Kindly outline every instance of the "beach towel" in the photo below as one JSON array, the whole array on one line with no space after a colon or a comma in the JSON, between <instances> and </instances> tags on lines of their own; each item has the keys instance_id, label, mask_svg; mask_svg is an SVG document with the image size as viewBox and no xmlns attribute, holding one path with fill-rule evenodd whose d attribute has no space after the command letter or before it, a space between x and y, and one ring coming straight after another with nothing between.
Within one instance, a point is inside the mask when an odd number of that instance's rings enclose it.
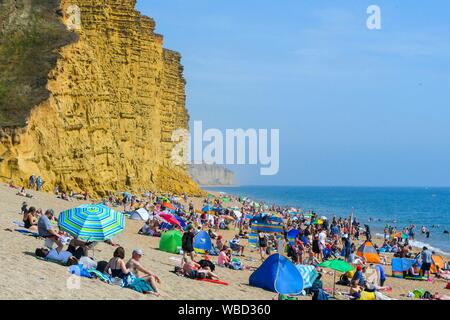
<instances>
[{"instance_id":1,"label":"beach towel","mask_svg":"<svg viewBox=\"0 0 450 320\"><path fill-rule=\"evenodd\" d=\"M303 280L303 289L306 289L311 288L315 280L317 279L318 275L319 275L314 266L306 265L296 265L297 270L299 270Z\"/></svg>"},{"instance_id":2,"label":"beach towel","mask_svg":"<svg viewBox=\"0 0 450 320\"><path fill-rule=\"evenodd\" d=\"M222 285L228 286L230 284L228 283L223 281L210 279L205 278L203 279L196 278L197 281L200 281L212 283Z\"/></svg>"},{"instance_id":3,"label":"beach towel","mask_svg":"<svg viewBox=\"0 0 450 320\"><path fill-rule=\"evenodd\" d=\"M36 238L38 238L41 236L38 233L29 231L30 230L16 229L15 230L15 231L20 233L26 235L32 236Z\"/></svg>"},{"instance_id":4,"label":"beach towel","mask_svg":"<svg viewBox=\"0 0 450 320\"><path fill-rule=\"evenodd\" d=\"M126 287L140 293L142 293L153 292L154 290L144 279L140 278L135 278L133 282L129 285Z\"/></svg>"},{"instance_id":5,"label":"beach towel","mask_svg":"<svg viewBox=\"0 0 450 320\"><path fill-rule=\"evenodd\" d=\"M23 222L13 221L13 224L17 225L19 227L25 227L25 223Z\"/></svg>"},{"instance_id":6,"label":"beach towel","mask_svg":"<svg viewBox=\"0 0 450 320\"><path fill-rule=\"evenodd\" d=\"M103 273L95 269L91 269L87 270L92 277L95 278L96 278L103 282L110 284L112 283L111 280L110 276Z\"/></svg>"},{"instance_id":7,"label":"beach towel","mask_svg":"<svg viewBox=\"0 0 450 320\"><path fill-rule=\"evenodd\" d=\"M409 280L424 281L428 281L428 278L425 276L405 276L405 279Z\"/></svg>"}]
</instances>

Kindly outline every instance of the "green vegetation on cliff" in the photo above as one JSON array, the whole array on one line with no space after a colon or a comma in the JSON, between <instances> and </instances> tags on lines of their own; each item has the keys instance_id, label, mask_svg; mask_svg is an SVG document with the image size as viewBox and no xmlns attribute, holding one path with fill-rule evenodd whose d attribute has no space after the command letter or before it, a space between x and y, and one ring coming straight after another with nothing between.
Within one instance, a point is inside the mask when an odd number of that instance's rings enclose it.
<instances>
[{"instance_id":1,"label":"green vegetation on cliff","mask_svg":"<svg viewBox=\"0 0 450 320\"><path fill-rule=\"evenodd\" d=\"M66 29L59 16L59 0L0 0L0 127L24 127L32 107L49 98L49 93L46 89L48 74L55 66L58 56L58 49L76 40L76 35Z\"/></svg>"}]
</instances>

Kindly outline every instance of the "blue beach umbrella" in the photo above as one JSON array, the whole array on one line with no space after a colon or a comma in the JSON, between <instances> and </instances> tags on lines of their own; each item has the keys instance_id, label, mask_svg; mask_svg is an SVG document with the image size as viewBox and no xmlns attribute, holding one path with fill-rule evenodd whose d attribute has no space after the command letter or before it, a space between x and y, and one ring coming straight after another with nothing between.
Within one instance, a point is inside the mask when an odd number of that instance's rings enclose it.
<instances>
[{"instance_id":1,"label":"blue beach umbrella","mask_svg":"<svg viewBox=\"0 0 450 320\"><path fill-rule=\"evenodd\" d=\"M123 231L125 226L125 221L124 216L121 212L117 212L102 204L96 205L82 205L78 207L61 212L58 220L59 228L64 231L70 234L77 239L87 241L104 241L112 238Z\"/></svg>"}]
</instances>

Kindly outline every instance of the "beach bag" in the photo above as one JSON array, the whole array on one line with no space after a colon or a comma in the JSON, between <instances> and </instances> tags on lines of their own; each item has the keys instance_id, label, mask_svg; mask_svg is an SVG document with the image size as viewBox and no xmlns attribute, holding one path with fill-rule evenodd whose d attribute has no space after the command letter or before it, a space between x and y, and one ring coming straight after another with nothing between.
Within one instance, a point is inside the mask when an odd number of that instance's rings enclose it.
<instances>
[{"instance_id":1,"label":"beach bag","mask_svg":"<svg viewBox=\"0 0 450 320\"><path fill-rule=\"evenodd\" d=\"M80 265L74 265L69 267L68 270L70 274L80 276L78 277L92 278L91 274L85 269L84 268L82 264L78 264Z\"/></svg>"},{"instance_id":2,"label":"beach bag","mask_svg":"<svg viewBox=\"0 0 450 320\"><path fill-rule=\"evenodd\" d=\"M446 287L446 289L450 289L450 282L449 282Z\"/></svg>"},{"instance_id":3,"label":"beach bag","mask_svg":"<svg viewBox=\"0 0 450 320\"><path fill-rule=\"evenodd\" d=\"M427 291L423 294L422 299L427 300L432 300L432 294L428 291Z\"/></svg>"},{"instance_id":4,"label":"beach bag","mask_svg":"<svg viewBox=\"0 0 450 320\"><path fill-rule=\"evenodd\" d=\"M359 300L363 300L368 301L376 300L376 297L375 292L372 292L362 291L360 296Z\"/></svg>"}]
</instances>

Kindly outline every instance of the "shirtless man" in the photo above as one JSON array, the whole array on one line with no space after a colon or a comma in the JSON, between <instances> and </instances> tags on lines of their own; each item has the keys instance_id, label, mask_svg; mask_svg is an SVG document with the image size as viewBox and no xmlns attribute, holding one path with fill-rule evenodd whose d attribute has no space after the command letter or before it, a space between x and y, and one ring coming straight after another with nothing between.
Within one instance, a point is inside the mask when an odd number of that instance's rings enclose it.
<instances>
[{"instance_id":1,"label":"shirtless man","mask_svg":"<svg viewBox=\"0 0 450 320\"><path fill-rule=\"evenodd\" d=\"M141 265L140 260L144 254L142 249L135 249L132 254L132 258L126 263L126 268L130 270L136 277L141 278L145 280L150 284L154 291L151 293L157 296L160 296L160 293L158 291L157 284L160 284L160 279L154 274L150 271L146 269ZM141 272L145 275L142 277L140 277L139 274Z\"/></svg>"},{"instance_id":2,"label":"shirtless man","mask_svg":"<svg viewBox=\"0 0 450 320\"><path fill-rule=\"evenodd\" d=\"M210 270L209 267L203 268L197 263L191 260L190 261L188 257L183 257L182 260L182 269L184 274L189 277L193 276L195 279L199 273L204 273L205 277L210 279L219 280L219 277Z\"/></svg>"}]
</instances>

